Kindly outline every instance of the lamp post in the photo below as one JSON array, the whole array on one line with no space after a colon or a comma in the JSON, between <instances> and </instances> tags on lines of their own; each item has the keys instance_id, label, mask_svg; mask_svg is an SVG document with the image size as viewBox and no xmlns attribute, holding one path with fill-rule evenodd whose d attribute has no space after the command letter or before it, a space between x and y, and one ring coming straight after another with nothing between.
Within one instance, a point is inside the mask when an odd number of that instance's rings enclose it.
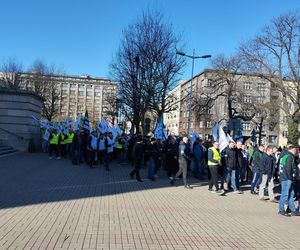
<instances>
[{"instance_id":1,"label":"lamp post","mask_svg":"<svg viewBox=\"0 0 300 250\"><path fill-rule=\"evenodd\" d=\"M188 125L187 132L188 136L190 134L191 118L192 99L192 94L193 88L192 84L193 80L194 62L195 59L203 58L203 59L207 58L211 58L211 55L195 56L195 49L193 49L193 55L188 55L181 51L178 51L175 53L181 56L184 56L192 59L192 71L190 85L189 97L188 112Z\"/></svg>"}]
</instances>

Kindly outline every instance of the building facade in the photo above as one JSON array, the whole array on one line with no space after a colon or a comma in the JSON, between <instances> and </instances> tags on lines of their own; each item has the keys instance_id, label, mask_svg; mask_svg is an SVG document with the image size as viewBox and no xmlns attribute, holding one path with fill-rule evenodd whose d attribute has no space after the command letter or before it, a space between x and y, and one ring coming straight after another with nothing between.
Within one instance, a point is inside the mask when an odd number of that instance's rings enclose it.
<instances>
[{"instance_id":1,"label":"building facade","mask_svg":"<svg viewBox=\"0 0 300 250\"><path fill-rule=\"evenodd\" d=\"M170 106L172 107L172 110L170 112L166 113L164 113L164 123L166 131L167 134L174 135L179 135L179 126L180 118L181 90L181 84L180 84L177 86L168 93L168 97L172 98L172 102Z\"/></svg>"},{"instance_id":2,"label":"building facade","mask_svg":"<svg viewBox=\"0 0 300 250\"><path fill-rule=\"evenodd\" d=\"M272 88L271 83L256 75L240 74L232 74L230 79L238 90L238 94L233 94L231 102L234 108L238 110L240 115L246 116L251 114L254 116L248 121L244 121L238 118L238 127L234 130L239 130L245 139L250 139L254 133L258 144L258 133L261 132L261 143L265 145L287 145L287 117L282 110L278 109L275 104L280 101L280 93ZM190 125L190 132L195 131L200 134L206 139L212 139L212 128L215 122L219 122L222 127L226 127L231 130L236 122L229 118L228 111L228 101L226 96L221 94L227 91L227 87L215 84L220 78L219 72L212 70L205 70L193 78L192 83L192 99ZM180 92L180 104L177 110L175 125L178 121L178 135L187 135L189 110L191 79L180 84L175 92ZM195 100L201 95L201 99L220 94L213 104L205 106L205 102L202 103L203 107L201 112L195 108ZM165 124L168 129L173 122L171 116L166 114Z\"/></svg>"},{"instance_id":3,"label":"building facade","mask_svg":"<svg viewBox=\"0 0 300 250\"><path fill-rule=\"evenodd\" d=\"M60 120L64 120L68 117L76 118L78 114L84 115L87 110L89 115L89 120L93 123L101 119L102 116L111 116L116 115L116 84L111 81L111 80L103 78L96 78L88 76L78 76L56 75L51 75L51 83L55 84L60 98L56 104L59 111L57 117L54 119ZM33 90L32 80L35 75L31 73L23 73L19 76L21 77L21 87L24 89Z\"/></svg>"}]
</instances>

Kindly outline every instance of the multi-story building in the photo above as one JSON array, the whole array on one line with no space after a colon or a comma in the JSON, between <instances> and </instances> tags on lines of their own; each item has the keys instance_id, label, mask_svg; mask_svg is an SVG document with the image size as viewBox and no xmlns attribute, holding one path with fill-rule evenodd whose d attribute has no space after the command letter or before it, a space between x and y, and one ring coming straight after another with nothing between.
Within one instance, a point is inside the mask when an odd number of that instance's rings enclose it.
<instances>
[{"instance_id":1,"label":"multi-story building","mask_svg":"<svg viewBox=\"0 0 300 250\"><path fill-rule=\"evenodd\" d=\"M88 76L79 76L57 75L51 75L51 81L58 89L59 99L56 104L59 111L59 113L56 119L62 120L69 116L70 117L76 118L78 114L84 115L86 110L88 111L90 121L94 122L101 119L101 116L115 115L116 107L116 84L111 81L111 80L103 78L96 78ZM21 87L25 89L33 89L32 82L32 78L36 76L31 73L20 73L21 81Z\"/></svg>"},{"instance_id":2,"label":"multi-story building","mask_svg":"<svg viewBox=\"0 0 300 250\"><path fill-rule=\"evenodd\" d=\"M262 144L283 145L287 144L287 116L275 106L272 108L272 102L275 103L279 101L280 93L274 90L269 82L256 75L242 74L231 74L231 80L239 90L239 94L233 95L232 102L235 108L239 108L240 115L248 115L253 114L253 110L257 110L253 118L248 121L239 120L239 128L245 138L250 138L254 131L258 133L260 124L262 127ZM213 105L204 105L201 112L195 108L195 101L201 92L203 99L226 91L226 86L216 85L220 78L219 72L214 70L205 70L192 79L192 92L193 98L190 121L190 132L197 131L202 137L207 139L212 138L212 129L214 122L218 122L223 126L232 126L228 114L228 101L225 96L220 96L214 101ZM178 110L179 114L179 124L178 133L186 136L188 128L189 104L189 96L191 84L191 79L182 83L180 87L181 102ZM252 107L250 112L247 107Z\"/></svg>"},{"instance_id":3,"label":"multi-story building","mask_svg":"<svg viewBox=\"0 0 300 250\"><path fill-rule=\"evenodd\" d=\"M175 135L179 135L179 130L180 114L181 94L181 81L178 86L177 86L169 92L168 93L168 97L172 99L172 103L170 104L171 110L170 112L166 113L164 113L164 123L167 134Z\"/></svg>"}]
</instances>

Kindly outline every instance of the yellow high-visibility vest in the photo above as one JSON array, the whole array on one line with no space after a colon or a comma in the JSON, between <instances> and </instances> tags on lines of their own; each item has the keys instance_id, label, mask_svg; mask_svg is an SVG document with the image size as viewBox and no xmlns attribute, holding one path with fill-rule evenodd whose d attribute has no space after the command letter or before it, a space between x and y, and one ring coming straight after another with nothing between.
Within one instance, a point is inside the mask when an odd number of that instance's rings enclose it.
<instances>
[{"instance_id":1,"label":"yellow high-visibility vest","mask_svg":"<svg viewBox=\"0 0 300 250\"><path fill-rule=\"evenodd\" d=\"M53 132L52 137L49 142L51 144L58 145L59 135L55 133L54 134Z\"/></svg>"},{"instance_id":2,"label":"yellow high-visibility vest","mask_svg":"<svg viewBox=\"0 0 300 250\"><path fill-rule=\"evenodd\" d=\"M220 164L221 156L220 152L215 148L213 147L212 147L207 150L212 150L213 152L213 159L216 161L218 161L218 163L213 162L208 160L208 165L211 166L216 166Z\"/></svg>"},{"instance_id":3,"label":"yellow high-visibility vest","mask_svg":"<svg viewBox=\"0 0 300 250\"><path fill-rule=\"evenodd\" d=\"M66 144L65 135L63 134L61 134L61 139L60 144L62 145Z\"/></svg>"},{"instance_id":4,"label":"yellow high-visibility vest","mask_svg":"<svg viewBox=\"0 0 300 250\"><path fill-rule=\"evenodd\" d=\"M65 141L66 144L72 144L73 142L73 141L75 134L73 133L68 133L68 136L66 140Z\"/></svg>"}]
</instances>

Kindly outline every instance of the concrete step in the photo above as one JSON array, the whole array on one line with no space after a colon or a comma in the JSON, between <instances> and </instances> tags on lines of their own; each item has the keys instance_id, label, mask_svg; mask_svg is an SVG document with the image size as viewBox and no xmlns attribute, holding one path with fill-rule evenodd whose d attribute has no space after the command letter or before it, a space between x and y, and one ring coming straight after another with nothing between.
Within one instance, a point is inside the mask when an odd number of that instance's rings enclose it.
<instances>
[{"instance_id":1,"label":"concrete step","mask_svg":"<svg viewBox=\"0 0 300 250\"><path fill-rule=\"evenodd\" d=\"M10 154L18 152L18 150L14 149L14 148L7 145L2 142L1 141L0 148L0 156L10 155Z\"/></svg>"},{"instance_id":2,"label":"concrete step","mask_svg":"<svg viewBox=\"0 0 300 250\"><path fill-rule=\"evenodd\" d=\"M14 149L9 149L7 150L0 150L0 156L3 156L18 152L18 150Z\"/></svg>"}]
</instances>

